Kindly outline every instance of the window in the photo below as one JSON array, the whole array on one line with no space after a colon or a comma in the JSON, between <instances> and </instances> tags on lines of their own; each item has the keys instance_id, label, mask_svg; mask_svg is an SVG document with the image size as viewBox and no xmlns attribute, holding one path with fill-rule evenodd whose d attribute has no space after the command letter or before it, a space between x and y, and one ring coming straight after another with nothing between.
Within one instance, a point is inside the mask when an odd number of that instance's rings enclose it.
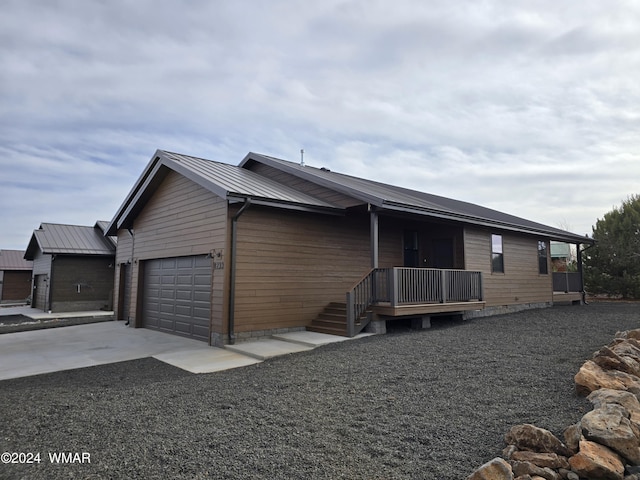
<instances>
[{"instance_id":1,"label":"window","mask_svg":"<svg viewBox=\"0 0 640 480\"><path fill-rule=\"evenodd\" d=\"M547 249L547 245L545 241L538 241L538 258L539 274L548 274L548 268Z\"/></svg>"},{"instance_id":2,"label":"window","mask_svg":"<svg viewBox=\"0 0 640 480\"><path fill-rule=\"evenodd\" d=\"M492 255L491 259L492 263L492 273L504 273L504 261L503 248L502 235L491 234L491 247Z\"/></svg>"}]
</instances>

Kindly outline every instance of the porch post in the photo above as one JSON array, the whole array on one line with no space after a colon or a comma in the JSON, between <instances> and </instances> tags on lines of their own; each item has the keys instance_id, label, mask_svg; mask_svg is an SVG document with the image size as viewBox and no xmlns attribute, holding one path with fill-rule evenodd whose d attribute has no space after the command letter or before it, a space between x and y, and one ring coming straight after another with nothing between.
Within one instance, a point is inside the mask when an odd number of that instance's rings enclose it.
<instances>
[{"instance_id":1,"label":"porch post","mask_svg":"<svg viewBox=\"0 0 640 480\"><path fill-rule=\"evenodd\" d=\"M379 264L378 252L379 248L379 223L377 211L376 211L374 206L369 205L370 217L370 240L371 262L371 268L374 269L378 268Z\"/></svg>"},{"instance_id":2,"label":"porch post","mask_svg":"<svg viewBox=\"0 0 640 480\"><path fill-rule=\"evenodd\" d=\"M586 293L584 287L583 269L582 258L582 251L580 247L582 245L579 243L576 244L577 260L577 266L579 274L580 280L580 289L582 296L582 303L586 305Z\"/></svg>"}]
</instances>

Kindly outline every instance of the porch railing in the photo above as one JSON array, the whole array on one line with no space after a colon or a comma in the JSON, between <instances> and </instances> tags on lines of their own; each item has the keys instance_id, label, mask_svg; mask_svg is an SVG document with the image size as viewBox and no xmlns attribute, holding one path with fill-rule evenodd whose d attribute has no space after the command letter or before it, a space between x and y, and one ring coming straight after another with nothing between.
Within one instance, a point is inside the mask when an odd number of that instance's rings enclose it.
<instances>
[{"instance_id":1,"label":"porch railing","mask_svg":"<svg viewBox=\"0 0 640 480\"><path fill-rule=\"evenodd\" d=\"M562 292L566 293L575 292L581 292L583 288L582 286L581 275L579 272L553 272L553 292Z\"/></svg>"},{"instance_id":2,"label":"porch railing","mask_svg":"<svg viewBox=\"0 0 640 480\"><path fill-rule=\"evenodd\" d=\"M366 315L371 306L380 303L388 303L393 307L404 305L459 302L472 301L482 301L483 296L481 272L475 271L443 269L394 267L373 269L347 293L347 328L349 336L355 335L355 322Z\"/></svg>"}]
</instances>

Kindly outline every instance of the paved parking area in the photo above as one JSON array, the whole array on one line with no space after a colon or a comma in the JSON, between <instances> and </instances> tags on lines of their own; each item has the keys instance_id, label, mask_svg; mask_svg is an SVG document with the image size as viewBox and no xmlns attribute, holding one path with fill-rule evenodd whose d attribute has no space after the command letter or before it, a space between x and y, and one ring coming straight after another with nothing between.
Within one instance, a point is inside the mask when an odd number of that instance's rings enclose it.
<instances>
[{"instance_id":1,"label":"paved parking area","mask_svg":"<svg viewBox=\"0 0 640 480\"><path fill-rule=\"evenodd\" d=\"M130 328L122 321L105 321L96 323L0 334L0 380L8 379L149 357L154 358L193 373L207 373L255 364L272 357L309 350L323 344L347 340L347 338L310 332L296 332L271 338L238 344L227 348L212 347L203 342L143 328ZM1 314L8 314L9 310L3 308Z\"/></svg>"}]
</instances>

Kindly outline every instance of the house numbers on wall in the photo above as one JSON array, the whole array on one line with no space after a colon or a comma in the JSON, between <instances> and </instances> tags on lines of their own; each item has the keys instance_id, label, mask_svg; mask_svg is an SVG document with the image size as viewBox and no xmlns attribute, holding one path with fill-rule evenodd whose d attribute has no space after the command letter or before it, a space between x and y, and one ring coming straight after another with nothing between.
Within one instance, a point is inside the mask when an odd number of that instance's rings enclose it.
<instances>
[{"instance_id":1,"label":"house numbers on wall","mask_svg":"<svg viewBox=\"0 0 640 480\"><path fill-rule=\"evenodd\" d=\"M224 269L224 262L214 262L214 270L220 270Z\"/></svg>"}]
</instances>

